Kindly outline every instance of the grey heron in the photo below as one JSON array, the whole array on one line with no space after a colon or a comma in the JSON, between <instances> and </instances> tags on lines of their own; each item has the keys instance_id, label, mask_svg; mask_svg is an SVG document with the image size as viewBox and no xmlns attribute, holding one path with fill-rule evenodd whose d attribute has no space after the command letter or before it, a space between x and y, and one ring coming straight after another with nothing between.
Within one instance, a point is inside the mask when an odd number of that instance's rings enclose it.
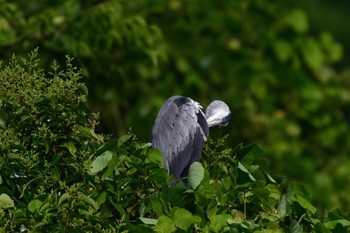
<instances>
[{"instance_id":1,"label":"grey heron","mask_svg":"<svg viewBox=\"0 0 350 233\"><path fill-rule=\"evenodd\" d=\"M159 112L153 127L151 140L152 142L152 147L159 149L163 156L164 166L168 171L168 173L174 176L176 180L187 176L191 163L200 161L203 146L209 135L209 128L215 127L226 126L229 122L231 117L231 113L228 106L223 101L217 100L210 103L206 110L205 115L202 111L201 105L188 97L180 96L172 96L164 103Z\"/></svg>"}]
</instances>

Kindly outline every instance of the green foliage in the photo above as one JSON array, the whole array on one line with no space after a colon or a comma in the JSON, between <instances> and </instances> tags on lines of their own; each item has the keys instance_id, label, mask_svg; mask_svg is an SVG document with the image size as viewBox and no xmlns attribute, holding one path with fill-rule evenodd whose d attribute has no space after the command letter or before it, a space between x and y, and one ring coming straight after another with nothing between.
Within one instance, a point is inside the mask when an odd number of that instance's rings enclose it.
<instances>
[{"instance_id":1,"label":"green foliage","mask_svg":"<svg viewBox=\"0 0 350 233\"><path fill-rule=\"evenodd\" d=\"M40 47L42 60L46 68L51 66L51 57L55 56L62 65L67 53L77 58L73 62L82 67L81 75L88 77L87 82L90 92L89 104L94 110L101 111L101 123L97 130L124 136L130 125L141 140L148 140L157 111L166 98L174 94L186 95L198 100L205 107L212 99L221 99L228 103L233 113L232 121L225 133L230 132L229 148L240 142L247 144L256 142L268 151L270 165L275 173L285 174L291 179L305 183L318 207L350 209L349 189L345 184L350 183L349 141L349 72L337 71L333 68L343 57L343 48L329 32L315 33L307 13L300 8L290 7L292 1L248 0L238 0L221 2L210 0L181 0L77 1L73 0L57 1L42 1L0 0L0 57L9 59L14 52L21 57L33 48ZM29 117L21 122L26 126L20 129L22 134L34 128L33 134L22 142L14 128L8 128L0 134L2 150L9 150L10 146L24 144L28 147L34 140L39 151L44 147L47 154L57 144L69 154L76 154L79 161L80 147L90 147L90 144L76 145L75 136L97 141L104 140L88 129L71 122L85 116L69 114L77 105L54 106L57 100L46 95L56 90L46 90L49 81L43 81L41 86L34 86L23 77L18 88L24 91L21 85L34 87L27 94L23 93L22 105L27 106L32 101L38 101L43 95L46 102L35 105ZM47 119L64 118L62 130L56 131L46 122L31 119L41 112L63 107L67 110L62 116L52 115ZM93 174L113 160L113 153L108 153L93 165ZM22 117L22 109L12 118L1 112L0 128L4 129L7 122ZM77 134L68 138L60 138L71 129ZM250 172L244 171L242 162L241 171L249 177L254 175ZM50 142L38 140L43 133ZM87 90L83 85L72 92ZM58 89L62 88L63 82L55 84ZM51 161L61 161L59 155ZM18 156L12 149L11 156ZM35 163L42 163L38 157Z\"/></svg>"},{"instance_id":2,"label":"green foliage","mask_svg":"<svg viewBox=\"0 0 350 233\"><path fill-rule=\"evenodd\" d=\"M244 146L240 145L233 149L224 149L225 137L218 141L210 140L206 146L201 163L195 163L191 166L188 178L191 188L187 189L180 180L174 188L174 177L169 177L163 166L162 156L159 151L138 140L134 134L130 133L119 138L110 138L95 133L96 117L92 121L86 107L86 90L80 82L81 73L71 64L72 59L67 57L66 67L61 70L55 62L51 73L39 68L36 50L27 57L19 61L13 56L9 63L1 67L0 78L2 85L0 91L1 103L0 107L2 124L0 135L13 135L1 138L0 169L0 232L184 232L319 232L345 232L350 224L349 218L338 211L326 212L322 218L318 218L316 209L310 201L308 193L299 185L283 183L281 178L273 176L266 171L266 163L261 149L256 145Z\"/></svg>"}]
</instances>

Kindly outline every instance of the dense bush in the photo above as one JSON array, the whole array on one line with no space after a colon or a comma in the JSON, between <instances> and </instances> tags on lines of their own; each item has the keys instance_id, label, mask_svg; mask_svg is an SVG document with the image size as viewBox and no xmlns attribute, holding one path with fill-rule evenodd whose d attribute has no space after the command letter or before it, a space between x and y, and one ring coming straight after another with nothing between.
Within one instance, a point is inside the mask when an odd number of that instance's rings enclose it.
<instances>
[{"instance_id":1,"label":"dense bush","mask_svg":"<svg viewBox=\"0 0 350 233\"><path fill-rule=\"evenodd\" d=\"M60 68L55 61L50 71L41 69L36 50L27 57L18 61L15 56L6 64L2 64L0 72L0 143L0 232L7 232L191 232L195 231L206 232L345 232L350 225L349 216L345 216L337 210L323 213L320 218L317 214L317 209L311 204L309 196L302 186L283 182L281 178L273 176L267 172L262 150L256 145L227 149L224 145L225 137L217 141L210 140L206 146L202 161L191 166L188 178L192 188L187 190L181 181L173 188L173 178L168 176L162 165L162 155L155 149L151 149L148 143L141 143L132 132L117 139L94 133L98 118L96 114L90 114L86 107L87 88L80 82L81 74L72 64L72 59L67 56L66 67Z\"/></svg>"}]
</instances>

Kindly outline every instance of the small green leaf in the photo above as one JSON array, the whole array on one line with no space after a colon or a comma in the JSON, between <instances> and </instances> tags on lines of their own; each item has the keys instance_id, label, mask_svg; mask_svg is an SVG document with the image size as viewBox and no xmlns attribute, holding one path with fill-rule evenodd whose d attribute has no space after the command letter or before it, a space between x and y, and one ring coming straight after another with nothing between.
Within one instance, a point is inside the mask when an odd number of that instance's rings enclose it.
<instances>
[{"instance_id":1,"label":"small green leaf","mask_svg":"<svg viewBox=\"0 0 350 233\"><path fill-rule=\"evenodd\" d=\"M308 24L308 20L306 14L303 10L299 9L294 9L287 15L286 20L286 21L290 27L291 26L295 31L300 33L305 32L307 31L309 26Z\"/></svg>"},{"instance_id":2,"label":"small green leaf","mask_svg":"<svg viewBox=\"0 0 350 233\"><path fill-rule=\"evenodd\" d=\"M158 219L146 218L142 217L138 218L145 224L150 225L156 225L158 223Z\"/></svg>"},{"instance_id":3,"label":"small green leaf","mask_svg":"<svg viewBox=\"0 0 350 233\"><path fill-rule=\"evenodd\" d=\"M203 179L204 177L204 169L201 163L197 162L193 162L195 163L192 163L189 170L188 179L189 183L193 189L196 189Z\"/></svg>"},{"instance_id":4,"label":"small green leaf","mask_svg":"<svg viewBox=\"0 0 350 233\"><path fill-rule=\"evenodd\" d=\"M41 207L42 203L40 200L36 199L32 201L28 204L28 210L33 213Z\"/></svg>"},{"instance_id":5,"label":"small green leaf","mask_svg":"<svg viewBox=\"0 0 350 233\"><path fill-rule=\"evenodd\" d=\"M91 198L87 196L82 196L80 199L82 202L90 206L95 210L99 209L98 208L98 206L96 202Z\"/></svg>"},{"instance_id":6,"label":"small green leaf","mask_svg":"<svg viewBox=\"0 0 350 233\"><path fill-rule=\"evenodd\" d=\"M106 200L106 195L107 195L105 191L102 191L98 196L96 200L97 205L100 207L102 203L103 204Z\"/></svg>"},{"instance_id":7,"label":"small green leaf","mask_svg":"<svg viewBox=\"0 0 350 233\"><path fill-rule=\"evenodd\" d=\"M66 142L68 143L64 143L62 146L67 148L69 151L71 155L76 156L76 152L77 150L75 146L72 142Z\"/></svg>"},{"instance_id":8,"label":"small green leaf","mask_svg":"<svg viewBox=\"0 0 350 233\"><path fill-rule=\"evenodd\" d=\"M14 202L7 194L4 193L0 195L0 208L5 209L15 207Z\"/></svg>"},{"instance_id":9,"label":"small green leaf","mask_svg":"<svg viewBox=\"0 0 350 233\"><path fill-rule=\"evenodd\" d=\"M69 193L66 193L62 194L62 195L59 200L58 202L58 206L59 206L64 202L70 198L70 194Z\"/></svg>"},{"instance_id":10,"label":"small green leaf","mask_svg":"<svg viewBox=\"0 0 350 233\"><path fill-rule=\"evenodd\" d=\"M291 45L286 41L282 40L279 40L275 42L274 47L274 51L278 59L282 62L286 62L290 59L293 54L293 49Z\"/></svg>"},{"instance_id":11,"label":"small green leaf","mask_svg":"<svg viewBox=\"0 0 350 233\"><path fill-rule=\"evenodd\" d=\"M319 44L314 38L308 37L308 38L301 40L299 44L300 44L300 49L301 47L303 57L306 64L311 70L315 71L319 70L322 66L324 61L324 55L321 48Z\"/></svg>"},{"instance_id":12,"label":"small green leaf","mask_svg":"<svg viewBox=\"0 0 350 233\"><path fill-rule=\"evenodd\" d=\"M118 140L118 147L122 146L124 144L133 137L131 136L133 135L125 135L121 136Z\"/></svg>"},{"instance_id":13,"label":"small green leaf","mask_svg":"<svg viewBox=\"0 0 350 233\"><path fill-rule=\"evenodd\" d=\"M90 167L90 171L94 174L95 174L102 170L106 167L108 163L112 158L112 152L108 151L105 151L102 155L99 156L91 163Z\"/></svg>"}]
</instances>

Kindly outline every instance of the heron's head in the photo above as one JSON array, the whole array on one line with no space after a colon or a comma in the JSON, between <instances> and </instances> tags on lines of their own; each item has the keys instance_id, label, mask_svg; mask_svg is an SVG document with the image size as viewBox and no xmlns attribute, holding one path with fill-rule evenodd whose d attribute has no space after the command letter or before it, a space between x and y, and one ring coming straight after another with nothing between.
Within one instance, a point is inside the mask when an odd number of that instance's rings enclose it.
<instances>
[{"instance_id":1,"label":"heron's head","mask_svg":"<svg viewBox=\"0 0 350 233\"><path fill-rule=\"evenodd\" d=\"M206 111L206 119L209 127L217 127L226 126L229 122L231 118L231 113L229 108L224 102L219 100L214 100L216 101L211 102L207 108Z\"/></svg>"}]
</instances>

